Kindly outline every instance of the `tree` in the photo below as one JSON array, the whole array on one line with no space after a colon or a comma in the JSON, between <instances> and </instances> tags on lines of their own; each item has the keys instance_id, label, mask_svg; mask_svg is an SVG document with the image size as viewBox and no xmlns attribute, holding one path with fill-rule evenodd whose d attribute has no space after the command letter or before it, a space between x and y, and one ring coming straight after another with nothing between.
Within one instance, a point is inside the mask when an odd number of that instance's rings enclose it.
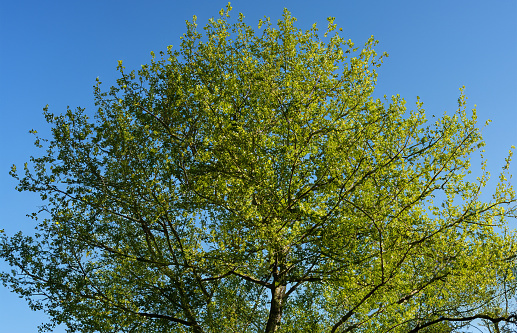
<instances>
[{"instance_id":1,"label":"tree","mask_svg":"<svg viewBox=\"0 0 517 333\"><path fill-rule=\"evenodd\" d=\"M484 165L477 180L469 180L470 155L483 147L474 109L469 115L462 91L457 112L428 123L420 100L415 111L408 111L399 95L384 101L373 98L377 68L385 55L377 57L373 36L360 51L351 41L341 38L331 17L322 39L315 25L308 31L299 30L287 9L275 28L268 18L259 22L260 35L245 23L242 13L234 24L229 21L230 6L208 22L204 35L198 32L195 18L189 22L178 51L170 47L137 71L127 72L120 61L120 80L105 93L98 82L94 92L98 109L92 122L81 107L56 116L45 109L45 118L52 126L52 140L36 139L36 144L47 149L41 157L33 157L21 176L13 166L12 175L19 180L18 190L39 192L46 205L31 217L38 221L36 236L3 236L0 254L15 270L1 275L3 282L25 298L34 309L44 309L52 318L46 329L63 322L73 332L452 332L482 320L495 329L517 323L513 299L516 293L515 264L517 245L515 234L506 230L506 218L515 217L517 196L507 180L509 158L490 202L479 199L489 177Z\"/></svg>"}]
</instances>

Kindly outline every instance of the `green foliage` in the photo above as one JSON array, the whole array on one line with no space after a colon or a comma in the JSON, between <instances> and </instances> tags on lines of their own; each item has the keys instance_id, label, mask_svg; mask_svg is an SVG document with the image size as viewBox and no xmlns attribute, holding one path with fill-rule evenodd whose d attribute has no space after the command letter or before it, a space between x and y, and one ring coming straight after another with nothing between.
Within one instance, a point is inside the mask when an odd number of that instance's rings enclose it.
<instances>
[{"instance_id":1,"label":"green foliage","mask_svg":"<svg viewBox=\"0 0 517 333\"><path fill-rule=\"evenodd\" d=\"M178 51L171 46L137 71L127 72L119 61L120 80L106 93L99 80L94 92L98 109L92 121L80 107L57 116L45 110L46 120L52 125L53 137L48 142L38 138L37 145L47 149L43 157L33 157L21 177L14 166L10 174L19 179L18 190L38 192L45 204L35 237L2 235L0 254L15 270L1 275L3 282L28 300L34 309L45 309L54 324L65 323L72 332L453 332L481 318L490 324L516 321L510 300L515 296L516 235L506 229L506 218L515 216L516 197L504 171L490 202L480 201L480 195L490 176L484 167L478 180L469 180L470 154L483 147L474 109L470 114L462 91L457 112L429 123L419 100L415 111L409 111L399 95L383 101L373 98L377 69L385 55L377 56L373 36L361 49L340 36L332 17L321 39L316 26L302 32L286 9L276 28L267 18L259 22L258 33L245 23L242 13L234 24L229 22L230 5L198 32L195 18L188 23Z\"/></svg>"}]
</instances>

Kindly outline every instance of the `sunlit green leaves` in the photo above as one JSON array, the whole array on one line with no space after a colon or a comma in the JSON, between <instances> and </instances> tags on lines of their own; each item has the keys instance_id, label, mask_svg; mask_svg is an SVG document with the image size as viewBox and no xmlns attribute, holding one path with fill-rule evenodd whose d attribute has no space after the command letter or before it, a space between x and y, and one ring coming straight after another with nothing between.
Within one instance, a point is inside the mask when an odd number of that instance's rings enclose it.
<instances>
[{"instance_id":1,"label":"sunlit green leaves","mask_svg":"<svg viewBox=\"0 0 517 333\"><path fill-rule=\"evenodd\" d=\"M377 56L374 37L369 38L361 50L343 36L331 17L321 38L315 24L306 32L296 27L296 21L286 9L276 25L266 18L259 22L258 32L245 23L243 14L232 24L229 4L200 31L194 16L178 47L152 54L150 63L128 73L120 60L118 84L103 92L99 78L94 91L97 108L92 121L80 107L57 116L45 110L45 117L53 128L51 141L36 141L46 151L26 165L20 177L14 165L10 173L21 181L17 189L38 192L45 204L37 238L3 236L0 254L17 270L0 276L5 283L29 300L32 307L46 309L56 323L66 323L72 331L89 332L230 332L274 331L281 332L400 332L437 327L451 329L478 315L505 316L515 309L501 307L503 297L515 296L514 258L516 249L514 233L498 232L515 213L515 194L504 172L490 202L481 201L481 192L490 178L484 166L477 181L469 178L471 154L483 146L474 111L468 113L466 99L461 91L458 109L429 124L419 98L415 110L409 110L404 99L397 95L383 100L372 98L377 76L375 70L387 55ZM449 324L439 318L453 318Z\"/></svg>"}]
</instances>

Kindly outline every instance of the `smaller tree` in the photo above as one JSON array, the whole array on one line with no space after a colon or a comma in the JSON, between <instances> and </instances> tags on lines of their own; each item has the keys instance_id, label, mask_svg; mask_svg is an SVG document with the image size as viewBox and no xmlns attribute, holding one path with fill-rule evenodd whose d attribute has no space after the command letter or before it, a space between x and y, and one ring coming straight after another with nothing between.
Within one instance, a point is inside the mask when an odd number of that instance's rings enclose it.
<instances>
[{"instance_id":1,"label":"smaller tree","mask_svg":"<svg viewBox=\"0 0 517 333\"><path fill-rule=\"evenodd\" d=\"M453 332L484 319L494 329L516 323L516 308L509 302L516 294L515 263L517 245L515 233L507 231L506 218L515 217L517 198L507 179L509 157L491 201L481 201L481 192L490 178L484 164L480 178L469 180L471 154L484 146L476 121L476 111L466 112L466 99L461 92L458 110L429 124L419 100L415 111L408 111L402 98L395 96L386 102L373 98L377 68L383 60L374 52L375 41L372 37L361 50L338 34L332 18L322 39L315 26L302 32L286 9L276 29L269 19L259 21L259 35L245 23L242 13L233 25L228 21L230 6L216 19L210 19L203 37L194 21L189 22L179 50L169 49L136 72L127 72L120 61L120 80L107 93L95 86L97 109L93 122L80 107L57 116L44 110L54 136L48 143L37 139L36 144L48 148L42 157L34 157L21 178L13 166L12 175L19 180L18 190L40 192L46 217L38 221L36 237L3 235L0 254L15 270L0 275L2 282L27 299L33 308L46 310L54 324L65 323L71 332Z\"/></svg>"}]
</instances>

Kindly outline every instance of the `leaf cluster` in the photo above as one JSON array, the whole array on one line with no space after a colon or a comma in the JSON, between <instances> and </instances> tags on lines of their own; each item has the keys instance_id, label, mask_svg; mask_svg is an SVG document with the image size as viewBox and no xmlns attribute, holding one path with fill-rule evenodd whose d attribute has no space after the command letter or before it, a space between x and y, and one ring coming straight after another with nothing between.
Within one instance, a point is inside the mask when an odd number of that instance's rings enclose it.
<instances>
[{"instance_id":1,"label":"leaf cluster","mask_svg":"<svg viewBox=\"0 0 517 333\"><path fill-rule=\"evenodd\" d=\"M35 236L2 237L0 255L16 269L0 276L4 283L29 300L33 309L44 309L51 317L51 325L65 323L71 332L272 332L399 332L456 331L480 318L491 324L515 322L515 308L509 302L515 295L516 235L504 229L507 217L514 217L516 197L504 169L490 202L479 199L490 175L484 168L478 180L469 180L471 154L484 146L474 112L466 112L466 99L461 92L458 110L429 125L421 102L411 111L399 95L383 101L372 97L377 76L375 71L386 55L377 56L373 37L361 48L341 37L332 17L322 38L315 25L305 32L295 26L296 21L286 9L275 27L269 18L260 21L257 32L245 23L242 13L234 24L229 21L230 5L198 32L196 19L188 23L178 51L171 46L137 71L127 72L120 60L117 85L103 92L99 79L94 92L98 109L92 121L81 107L58 116L44 110L54 136L47 142L39 138L35 144L47 150L43 157L33 157L21 177L13 167L12 175L19 179L18 190L38 192L45 202Z\"/></svg>"}]
</instances>

